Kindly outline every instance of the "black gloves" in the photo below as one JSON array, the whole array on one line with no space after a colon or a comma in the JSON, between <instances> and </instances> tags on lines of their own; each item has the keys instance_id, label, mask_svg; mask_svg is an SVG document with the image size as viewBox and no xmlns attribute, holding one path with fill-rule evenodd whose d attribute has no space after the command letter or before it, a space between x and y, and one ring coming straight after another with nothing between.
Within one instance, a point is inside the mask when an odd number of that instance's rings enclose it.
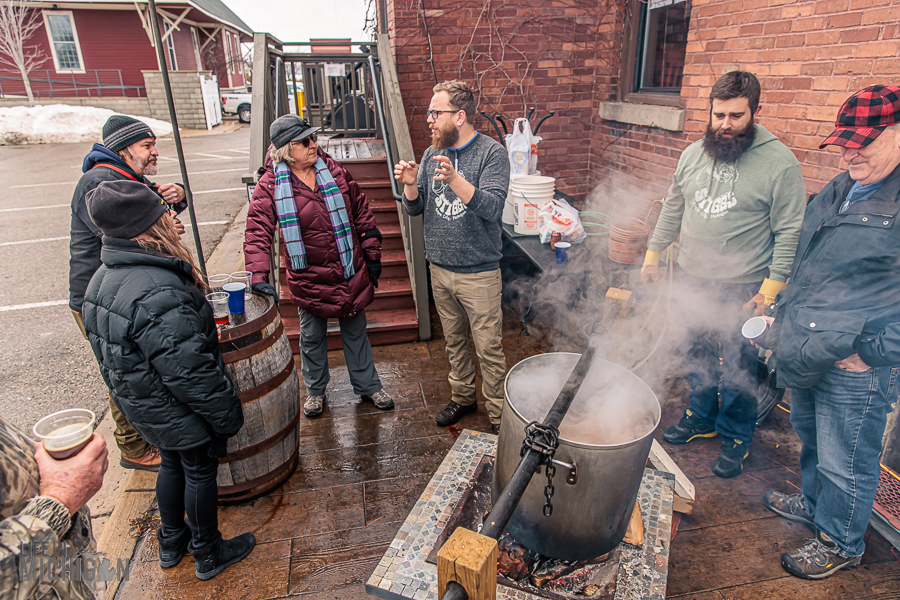
<instances>
[{"instance_id":1,"label":"black gloves","mask_svg":"<svg viewBox=\"0 0 900 600\"><path fill-rule=\"evenodd\" d=\"M272 297L275 301L276 305L278 305L279 301L278 295L274 287L270 284L266 282L259 282L251 284L251 290L259 294L267 295Z\"/></svg>"},{"instance_id":2,"label":"black gloves","mask_svg":"<svg viewBox=\"0 0 900 600\"><path fill-rule=\"evenodd\" d=\"M378 288L378 280L381 274L382 270L381 260L370 261L365 261L369 276L375 288Z\"/></svg>"},{"instance_id":3,"label":"black gloves","mask_svg":"<svg viewBox=\"0 0 900 600\"><path fill-rule=\"evenodd\" d=\"M209 448L207 453L209 457L219 459L224 458L227 454L227 438L225 439L213 435Z\"/></svg>"}]
</instances>

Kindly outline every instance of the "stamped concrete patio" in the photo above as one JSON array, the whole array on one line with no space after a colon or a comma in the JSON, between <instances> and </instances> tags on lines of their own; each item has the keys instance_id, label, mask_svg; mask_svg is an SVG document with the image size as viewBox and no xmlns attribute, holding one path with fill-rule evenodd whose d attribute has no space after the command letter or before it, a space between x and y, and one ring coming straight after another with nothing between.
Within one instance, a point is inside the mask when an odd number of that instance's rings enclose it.
<instances>
[{"instance_id":1,"label":"stamped concrete patio","mask_svg":"<svg viewBox=\"0 0 900 600\"><path fill-rule=\"evenodd\" d=\"M393 394L397 408L383 413L353 395L340 352L329 353L332 373L324 415L301 423L300 466L288 482L272 495L242 506L224 507L219 510L220 526L226 538L249 530L256 534L259 544L250 556L207 583L195 578L193 560L188 556L175 568L164 571L158 567L155 535L146 535L138 544L127 581L122 584L117 597L130 600L222 598L256 600L299 596L312 599L370 600L363 587L405 518L457 437L459 429L437 427L433 416L449 398L448 364L438 323L434 323L437 336L433 341L374 348L377 367L387 390ZM670 550L667 596L695 600L779 598L896 598L900 583L900 566L889 544L870 529L866 538L867 549L862 566L816 583L789 577L779 564L780 553L800 546L810 534L804 527L777 517L762 506L762 494L769 488L791 493L800 485L798 463L799 444L784 409L777 409L757 433L743 474L727 481L713 475L710 468L721 444L714 438L679 447L664 446L695 485L697 498L693 515L682 518ZM539 337L525 336L517 319L507 316L503 329L508 365L543 351ZM660 430L680 416L687 398L684 380L667 380L659 398L665 406ZM460 427L486 431L489 423L483 409L461 420Z\"/></svg>"}]
</instances>

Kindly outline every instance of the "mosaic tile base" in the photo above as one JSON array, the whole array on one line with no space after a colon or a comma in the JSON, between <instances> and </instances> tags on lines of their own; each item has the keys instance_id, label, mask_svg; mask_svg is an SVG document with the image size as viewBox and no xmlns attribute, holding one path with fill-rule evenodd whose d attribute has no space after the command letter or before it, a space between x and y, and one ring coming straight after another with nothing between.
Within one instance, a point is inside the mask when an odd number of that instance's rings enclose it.
<instances>
[{"instance_id":1,"label":"mosaic tile base","mask_svg":"<svg viewBox=\"0 0 900 600\"><path fill-rule=\"evenodd\" d=\"M437 470L366 584L367 593L390 600L437 600L437 567L426 562L427 555L452 514L479 462L485 454L495 456L497 436L471 430L464 430ZM643 549L624 545L617 580L616 600L644 598L661 600L665 597L674 493L674 475L646 468L638 496L645 528L645 539ZM508 600L543 600L538 596L500 585L497 589L497 598Z\"/></svg>"}]
</instances>

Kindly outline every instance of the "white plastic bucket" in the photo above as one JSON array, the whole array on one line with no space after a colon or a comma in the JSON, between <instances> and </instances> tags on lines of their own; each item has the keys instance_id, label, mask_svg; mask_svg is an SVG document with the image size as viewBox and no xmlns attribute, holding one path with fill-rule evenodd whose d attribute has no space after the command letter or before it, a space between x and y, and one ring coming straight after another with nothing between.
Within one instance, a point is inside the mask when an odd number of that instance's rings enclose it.
<instances>
[{"instance_id":1,"label":"white plastic bucket","mask_svg":"<svg viewBox=\"0 0 900 600\"><path fill-rule=\"evenodd\" d=\"M514 204L514 232L523 235L539 235L540 220L538 215L540 207L532 200L526 200L524 196L516 192L511 193Z\"/></svg>"},{"instance_id":2,"label":"white plastic bucket","mask_svg":"<svg viewBox=\"0 0 900 600\"><path fill-rule=\"evenodd\" d=\"M505 200L501 220L503 224L514 225L515 223L515 210L514 201L512 197L512 191L510 191Z\"/></svg>"}]
</instances>

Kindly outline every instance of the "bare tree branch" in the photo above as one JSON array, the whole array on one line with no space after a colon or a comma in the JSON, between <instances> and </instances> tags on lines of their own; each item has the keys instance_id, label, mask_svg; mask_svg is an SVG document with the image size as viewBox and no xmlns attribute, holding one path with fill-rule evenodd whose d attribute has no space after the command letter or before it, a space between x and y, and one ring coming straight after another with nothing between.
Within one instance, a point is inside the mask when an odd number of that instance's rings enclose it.
<instances>
[{"instance_id":1,"label":"bare tree branch","mask_svg":"<svg viewBox=\"0 0 900 600\"><path fill-rule=\"evenodd\" d=\"M28 75L33 69L41 65L47 60L47 56L36 44L26 46L26 43L43 24L40 11L32 7L33 3L23 0L0 0L0 63L8 65L18 69L22 77L30 105L34 107L34 98Z\"/></svg>"}]
</instances>

